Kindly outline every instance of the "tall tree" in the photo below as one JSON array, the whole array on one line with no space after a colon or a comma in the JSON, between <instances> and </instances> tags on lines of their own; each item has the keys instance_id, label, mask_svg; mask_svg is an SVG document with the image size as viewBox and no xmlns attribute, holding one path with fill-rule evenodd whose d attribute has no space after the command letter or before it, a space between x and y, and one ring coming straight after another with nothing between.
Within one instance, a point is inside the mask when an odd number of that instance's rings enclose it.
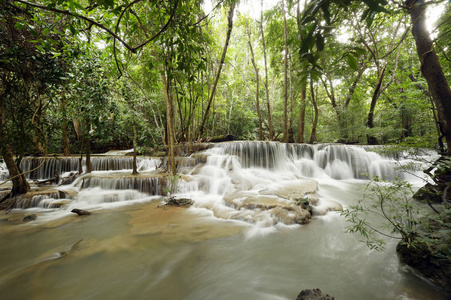
<instances>
[{"instance_id":1,"label":"tall tree","mask_svg":"<svg viewBox=\"0 0 451 300\"><path fill-rule=\"evenodd\" d=\"M441 138L446 138L447 148L447 155L451 155L451 90L448 82L445 76L437 55L429 32L426 27L426 8L429 3L422 0L407 0L404 4L410 15L412 26L412 34L416 43L417 52L421 65L421 71L428 83L429 89L437 109L439 120L439 125L442 133Z\"/></svg>"},{"instance_id":2,"label":"tall tree","mask_svg":"<svg viewBox=\"0 0 451 300\"><path fill-rule=\"evenodd\" d=\"M272 120L271 106L269 93L268 80L268 67L266 50L266 46L264 29L263 24L264 20L263 15L263 0L261 0L261 4L260 25L260 30L262 41L262 45L264 58L265 76L265 80L264 82L266 99L267 113L268 128L269 134L269 139L272 140L274 139L274 132Z\"/></svg>"},{"instance_id":3,"label":"tall tree","mask_svg":"<svg viewBox=\"0 0 451 300\"><path fill-rule=\"evenodd\" d=\"M288 41L287 43L288 38L288 34L286 18L285 0L282 0L282 8L283 22L284 34L283 32L284 38L284 94L283 117L283 142L287 143L288 141L288 124L287 120L288 98Z\"/></svg>"},{"instance_id":4,"label":"tall tree","mask_svg":"<svg viewBox=\"0 0 451 300\"><path fill-rule=\"evenodd\" d=\"M251 31L249 27L247 28L248 38L248 43L251 54L251 59L255 74L256 80L256 108L258 116L259 132L259 140L263 140L263 136L262 119L260 108L259 94L260 90L259 81L259 71L257 65L255 61L254 51L253 50L251 38Z\"/></svg>"},{"instance_id":5,"label":"tall tree","mask_svg":"<svg viewBox=\"0 0 451 300\"><path fill-rule=\"evenodd\" d=\"M236 4L233 0L230 5L228 16L228 27L224 46L220 62L219 63L218 68L213 86L211 92L207 105L201 124L199 130L198 137L200 138L203 134L205 129L205 125L212 102L215 96L215 94L218 83L227 52L232 31L233 27L233 19L234 11Z\"/></svg>"}]
</instances>

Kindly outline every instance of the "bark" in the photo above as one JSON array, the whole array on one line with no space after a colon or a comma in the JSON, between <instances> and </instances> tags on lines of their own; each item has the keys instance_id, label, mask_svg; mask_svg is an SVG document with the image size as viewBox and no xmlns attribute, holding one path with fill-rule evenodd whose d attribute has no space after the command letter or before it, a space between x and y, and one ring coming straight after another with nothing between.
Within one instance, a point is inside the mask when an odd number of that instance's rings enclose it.
<instances>
[{"instance_id":1,"label":"bark","mask_svg":"<svg viewBox=\"0 0 451 300\"><path fill-rule=\"evenodd\" d=\"M164 75L160 75L163 83L165 99L166 111L166 119L167 123L166 124L167 128L166 132L167 134L168 156L168 169L174 176L176 173L176 169L174 151L174 146L175 140L174 142L173 120L172 122L173 117L172 104L171 106L172 98L169 83Z\"/></svg>"},{"instance_id":2,"label":"bark","mask_svg":"<svg viewBox=\"0 0 451 300\"><path fill-rule=\"evenodd\" d=\"M91 159L91 143L90 138L86 138L86 173L91 173L92 169L91 162L90 157Z\"/></svg>"},{"instance_id":3,"label":"bark","mask_svg":"<svg viewBox=\"0 0 451 300\"><path fill-rule=\"evenodd\" d=\"M236 5L234 1L233 3L231 3L229 12L228 17L228 26L225 44L224 46L222 55L214 83L208 103L199 130L199 135L198 133L199 138L203 135L205 127L205 125L212 102L215 95L216 90L217 86L220 76L225 59L233 27L233 18L234 10Z\"/></svg>"},{"instance_id":4,"label":"bark","mask_svg":"<svg viewBox=\"0 0 451 300\"><path fill-rule=\"evenodd\" d=\"M267 115L268 122L269 138L270 140L274 140L274 131L272 123L272 120L271 107L269 95L268 80L268 74L267 61L266 48L265 37L263 27L263 0L261 0L261 9L260 24L260 28L262 39L263 53L264 57L265 75L265 91L266 95Z\"/></svg>"},{"instance_id":5,"label":"bark","mask_svg":"<svg viewBox=\"0 0 451 300\"><path fill-rule=\"evenodd\" d=\"M293 79L292 72L292 67L291 54L289 57L289 73L290 71L289 78L289 87L290 87L289 91L290 107L290 111L288 123L288 141L289 143L293 143L295 142L294 138L293 125L293 94L292 77Z\"/></svg>"},{"instance_id":6,"label":"bark","mask_svg":"<svg viewBox=\"0 0 451 300\"><path fill-rule=\"evenodd\" d=\"M367 68L366 64L363 64L359 66L358 73L354 81L350 87L348 93L348 94L343 105L343 108L346 109L349 105L356 88L357 84L360 80L364 72Z\"/></svg>"},{"instance_id":7,"label":"bark","mask_svg":"<svg viewBox=\"0 0 451 300\"><path fill-rule=\"evenodd\" d=\"M286 17L285 4L285 0L282 0L282 9L284 29L284 99L283 122L283 142L288 143L288 125L287 118L288 98L288 63L288 53L287 38L288 40L287 31Z\"/></svg>"},{"instance_id":8,"label":"bark","mask_svg":"<svg viewBox=\"0 0 451 300\"><path fill-rule=\"evenodd\" d=\"M133 142L133 169L132 174L135 175L139 174L137 170L137 153L136 149L137 139L137 133L136 126L137 125L133 124L133 131L134 135Z\"/></svg>"},{"instance_id":9,"label":"bark","mask_svg":"<svg viewBox=\"0 0 451 300\"><path fill-rule=\"evenodd\" d=\"M66 108L65 95L63 94L61 105L63 119L62 120L62 132L63 150L63 154L66 156L70 156L70 152L68 139L67 130L67 123Z\"/></svg>"},{"instance_id":10,"label":"bark","mask_svg":"<svg viewBox=\"0 0 451 300\"><path fill-rule=\"evenodd\" d=\"M11 190L10 197L12 197L23 194L27 193L30 189L29 183L27 181L25 177L22 173L20 169L14 160L14 157L11 151L6 147L1 147L1 154L9 172L10 177L13 185Z\"/></svg>"},{"instance_id":11,"label":"bark","mask_svg":"<svg viewBox=\"0 0 451 300\"><path fill-rule=\"evenodd\" d=\"M367 127L371 129L375 127L374 122L374 113L377 101L381 93L383 79L385 74L386 66L384 65L379 73L377 82L376 87L373 93L372 99L368 116ZM377 145L380 143L379 142L376 137L371 134L367 134L367 143L370 145Z\"/></svg>"},{"instance_id":12,"label":"bark","mask_svg":"<svg viewBox=\"0 0 451 300\"><path fill-rule=\"evenodd\" d=\"M298 125L298 129L296 142L299 143L304 143L304 139L305 119L305 108L306 90L306 86L304 85L301 91L300 110Z\"/></svg>"},{"instance_id":13,"label":"bark","mask_svg":"<svg viewBox=\"0 0 451 300\"><path fill-rule=\"evenodd\" d=\"M425 14L426 5L424 0L407 0L405 3L411 16L412 28L412 33L416 43L417 52L421 65L421 71L426 80L437 110L442 136L446 138L447 148L447 155L451 155L451 90L444 74L437 55L433 48L433 44L425 23L426 19Z\"/></svg>"},{"instance_id":14,"label":"bark","mask_svg":"<svg viewBox=\"0 0 451 300\"><path fill-rule=\"evenodd\" d=\"M259 130L259 140L263 140L263 139L262 118L260 109L259 96L259 89L260 91L259 82L259 75L258 71L259 71L255 62L255 59L252 45L251 40L250 30L248 27L248 38L249 38L248 42L251 54L251 60L254 70L256 78L256 108L258 116Z\"/></svg>"},{"instance_id":15,"label":"bark","mask_svg":"<svg viewBox=\"0 0 451 300\"><path fill-rule=\"evenodd\" d=\"M0 153L7 167L12 183L12 187L11 191L9 195L11 197L18 195L27 193L30 189L29 183L27 181L25 177L22 173L19 167L14 160L14 156L12 152L4 139L5 139L8 133L6 131L6 110L4 106L4 102L2 98L0 101Z\"/></svg>"},{"instance_id":16,"label":"bark","mask_svg":"<svg viewBox=\"0 0 451 300\"><path fill-rule=\"evenodd\" d=\"M312 130L310 139L309 143L312 144L317 142L317 133L318 113L318 109L315 97L315 94L313 84L313 80L314 79L310 78L310 84L311 98L314 110L314 118L312 126Z\"/></svg>"}]
</instances>

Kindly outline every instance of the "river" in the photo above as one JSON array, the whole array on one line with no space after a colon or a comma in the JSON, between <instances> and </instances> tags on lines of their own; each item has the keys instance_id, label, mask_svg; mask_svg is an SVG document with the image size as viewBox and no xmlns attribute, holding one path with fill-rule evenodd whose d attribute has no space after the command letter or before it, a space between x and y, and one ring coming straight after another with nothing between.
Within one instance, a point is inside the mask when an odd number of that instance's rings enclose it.
<instances>
[{"instance_id":1,"label":"river","mask_svg":"<svg viewBox=\"0 0 451 300\"><path fill-rule=\"evenodd\" d=\"M207 162L198 168L186 167L184 176L191 179L180 183L174 194L193 199L194 205L189 208L162 206L163 197L122 189L110 190L110 194L128 193L129 197L104 200L109 189L92 186L80 191L76 181L71 188L80 192L66 209L35 207L26 209L16 208L7 215L3 212L0 218L8 217L9 221L0 223L0 299L290 299L294 299L302 289L318 288L337 299L446 299L444 294L400 264L395 252L397 240L387 240L386 250L382 252L371 250L359 241L361 236L346 233L346 220L337 212L332 210L338 203L345 208L361 199L367 181L359 177L357 168L363 168L352 156L370 156L367 171L393 177L393 169L387 169L386 163L391 160L382 158L357 147L349 147L341 154L335 154L326 158L319 147L309 152L308 156L282 151L279 144L242 156L243 150L236 151L237 147L249 149L255 146L232 143L208 150ZM318 182L316 213L309 224L286 224L260 208L245 209L227 205L222 198L235 194L234 202L250 195L258 199L269 198L285 203L280 191L303 180ZM69 209L75 206L91 210L92 215L80 217L70 213ZM111 178L112 174L123 174L128 171L97 171L97 176ZM38 220L28 223L21 222L22 216L36 212ZM157 165L147 163L148 172Z\"/></svg>"}]
</instances>

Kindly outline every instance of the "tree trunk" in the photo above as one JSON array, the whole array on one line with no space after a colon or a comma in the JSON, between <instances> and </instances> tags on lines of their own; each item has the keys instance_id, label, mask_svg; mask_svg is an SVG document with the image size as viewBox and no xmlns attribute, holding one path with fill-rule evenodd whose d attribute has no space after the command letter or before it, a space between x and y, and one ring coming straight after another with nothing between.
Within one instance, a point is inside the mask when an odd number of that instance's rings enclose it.
<instances>
[{"instance_id":1,"label":"tree trunk","mask_svg":"<svg viewBox=\"0 0 451 300\"><path fill-rule=\"evenodd\" d=\"M62 98L61 106L62 112L62 118L63 116L62 123L62 132L63 150L63 154L66 156L70 156L70 152L68 139L67 130L67 122L66 107L65 96L63 93Z\"/></svg>"},{"instance_id":2,"label":"tree trunk","mask_svg":"<svg viewBox=\"0 0 451 300\"><path fill-rule=\"evenodd\" d=\"M421 65L421 70L423 75L428 82L428 86L437 109L440 128L441 128L442 137L446 137L447 149L447 155L451 155L451 90L444 74L437 55L434 50L430 35L426 28L426 23L425 10L426 6L424 0L408 0L404 2L408 8L409 13L411 17L412 26L412 33L416 43L417 51Z\"/></svg>"},{"instance_id":3,"label":"tree trunk","mask_svg":"<svg viewBox=\"0 0 451 300\"><path fill-rule=\"evenodd\" d=\"M287 32L286 15L285 6L285 0L282 0L282 9L284 29L284 98L283 121L283 142L286 143L288 142L288 125L287 118L288 98L288 50L287 41L288 37Z\"/></svg>"},{"instance_id":4,"label":"tree trunk","mask_svg":"<svg viewBox=\"0 0 451 300\"><path fill-rule=\"evenodd\" d=\"M288 141L289 143L293 143L295 142L294 138L293 125L293 101L294 95L293 91L292 78L293 78L292 73L292 65L291 54L289 57L289 91L290 107L288 125Z\"/></svg>"},{"instance_id":5,"label":"tree trunk","mask_svg":"<svg viewBox=\"0 0 451 300\"><path fill-rule=\"evenodd\" d=\"M305 107L306 91L306 87L304 83L301 92L300 107L300 111L298 125L298 129L296 142L299 143L304 143L304 138L305 118Z\"/></svg>"},{"instance_id":6,"label":"tree trunk","mask_svg":"<svg viewBox=\"0 0 451 300\"><path fill-rule=\"evenodd\" d=\"M133 169L132 174L135 175L139 174L137 170L137 153L136 149L137 139L137 133L136 126L137 125L133 124L133 131L134 135L133 140Z\"/></svg>"},{"instance_id":7,"label":"tree trunk","mask_svg":"<svg viewBox=\"0 0 451 300\"><path fill-rule=\"evenodd\" d=\"M374 90L368 116L367 126L370 130L371 129L375 127L374 122L374 113L377 101L381 93L382 84L385 73L386 68L386 64L382 68L382 69L378 75L378 79L375 90ZM370 145L379 145L379 142L376 137L370 133L368 134L367 135L367 143Z\"/></svg>"},{"instance_id":8,"label":"tree trunk","mask_svg":"<svg viewBox=\"0 0 451 300\"><path fill-rule=\"evenodd\" d=\"M170 172L174 175L176 175L176 170L174 150L174 138L173 123L172 118L173 120L173 114L171 102L172 100L170 88L169 83L165 76L162 73L161 78L163 83L165 99L166 111L166 127L167 127L166 131L168 150L168 172Z\"/></svg>"},{"instance_id":9,"label":"tree trunk","mask_svg":"<svg viewBox=\"0 0 451 300\"><path fill-rule=\"evenodd\" d=\"M272 119L271 108L269 93L268 82L268 74L267 61L266 48L265 37L263 27L263 0L261 0L261 9L260 24L260 28L262 39L263 53L264 57L265 73L265 90L266 96L267 114L269 135L269 139L272 140L274 139L274 131L272 123Z\"/></svg>"},{"instance_id":10,"label":"tree trunk","mask_svg":"<svg viewBox=\"0 0 451 300\"><path fill-rule=\"evenodd\" d=\"M83 155L84 143L84 139L82 136L80 140L81 141L80 154L80 156L78 166L78 173L80 176L83 172L82 165Z\"/></svg>"},{"instance_id":11,"label":"tree trunk","mask_svg":"<svg viewBox=\"0 0 451 300\"><path fill-rule=\"evenodd\" d=\"M310 142L308 143L312 144L317 142L317 133L318 113L318 109L315 97L314 89L313 84L313 80L314 79L310 78L310 83L311 97L314 110L314 118L312 126L312 130L310 140Z\"/></svg>"},{"instance_id":12,"label":"tree trunk","mask_svg":"<svg viewBox=\"0 0 451 300\"><path fill-rule=\"evenodd\" d=\"M86 173L91 173L92 169L91 160L90 162L91 155L91 151L90 138L86 138Z\"/></svg>"},{"instance_id":13,"label":"tree trunk","mask_svg":"<svg viewBox=\"0 0 451 300\"><path fill-rule=\"evenodd\" d=\"M251 40L250 28L248 28L248 38L249 38L248 42L251 54L251 60L254 70L256 78L256 108L258 116L259 130L259 140L263 140L263 139L262 118L260 109L259 96L259 89L260 91L259 82L259 75L257 66L255 62L255 59L252 45ZM229 125L230 127L230 123L229 121Z\"/></svg>"},{"instance_id":14,"label":"tree trunk","mask_svg":"<svg viewBox=\"0 0 451 300\"><path fill-rule=\"evenodd\" d=\"M29 183L27 181L25 177L22 173L19 167L14 160L14 156L12 152L6 143L3 139L7 136L6 127L6 110L4 106L4 101L2 98L0 101L0 153L7 167L13 185L11 191L9 195L11 197L18 195L27 193L30 189Z\"/></svg>"},{"instance_id":15,"label":"tree trunk","mask_svg":"<svg viewBox=\"0 0 451 300\"><path fill-rule=\"evenodd\" d=\"M1 154L9 172L10 177L12 180L13 185L11 190L10 197L12 197L23 194L27 193L30 189L29 183L27 181L25 177L22 173L20 169L14 160L12 152L6 147L1 147Z\"/></svg>"},{"instance_id":16,"label":"tree trunk","mask_svg":"<svg viewBox=\"0 0 451 300\"><path fill-rule=\"evenodd\" d=\"M225 44L224 46L222 55L214 83L208 103L202 121L201 125L200 125L198 137L200 138L203 134L205 126L205 123L208 117L208 115L213 99L214 98L217 86L220 76L225 59L230 39L233 26L233 18L234 10L236 5L233 1L230 6L230 8L228 16L228 26Z\"/></svg>"}]
</instances>

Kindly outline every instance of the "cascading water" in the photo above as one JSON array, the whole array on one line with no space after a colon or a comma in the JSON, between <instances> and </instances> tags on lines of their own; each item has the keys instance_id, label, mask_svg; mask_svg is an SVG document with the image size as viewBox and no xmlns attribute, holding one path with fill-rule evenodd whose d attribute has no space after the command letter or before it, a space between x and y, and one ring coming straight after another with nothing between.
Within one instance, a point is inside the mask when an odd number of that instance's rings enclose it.
<instances>
[{"instance_id":1,"label":"cascading water","mask_svg":"<svg viewBox=\"0 0 451 300\"><path fill-rule=\"evenodd\" d=\"M194 202L194 207L210 209L214 216L223 219L235 219L257 224L263 227L270 227L281 222L287 224L304 223L309 221L299 207L299 200L308 199L313 214L321 215L330 210L341 210L341 205L332 199L318 199L317 191L318 187L317 180L365 179L365 176L378 176L390 179L403 174L395 170L393 161L382 157L361 147L329 144L317 145L295 144L284 144L276 142L231 142L218 144L202 153L198 153L177 160L177 169L183 176L172 183L176 188L168 189L167 178L158 175L158 167L165 167L165 160L149 158L138 158L138 169L145 175L137 177L129 176L126 170L131 170L133 158L126 156L98 156L91 159L93 174L79 177L70 187L79 195L62 200L85 203L90 202L82 200L88 195L85 191L95 190L102 200L91 200L96 197L90 196L91 202L96 203L133 200L131 191L138 191L137 199L143 195L156 196L166 196L168 192L173 196L191 198ZM28 174L28 178L46 179L58 174L77 171L79 158L72 157L48 158L40 169ZM32 199L19 205L18 207L39 207L52 208L60 205L62 197L53 197L46 195L41 199ZM23 171L31 170L40 164L44 158L24 158L20 164ZM118 197L118 193L129 193ZM58 204L51 205L52 201Z\"/></svg>"},{"instance_id":2,"label":"cascading water","mask_svg":"<svg viewBox=\"0 0 451 300\"><path fill-rule=\"evenodd\" d=\"M441 293L403 269L395 255L396 242L388 242L386 253L377 253L360 244L356 235L344 234L346 222L339 214L326 212L357 203L367 182L363 174L388 178L405 175L397 171L394 161L356 146L332 145L287 145L274 142L234 142L219 144L203 152L178 160L177 169L182 175L172 178L157 168L165 165L165 160L141 158L138 162L141 175L132 176L128 157L104 160L96 165L97 171L79 177L71 186L52 186L42 194L36 194L13 210L37 213L39 217L29 225L9 226L7 222L0 222L0 239L9 242L0 244L0 288L5 299L41 298L50 299L108 298L161 299L294 299L301 289L318 287L339 299L446 299ZM162 197L168 195L189 198L195 203L188 209L159 207ZM54 170L71 171L55 161L46 165L41 178L52 177ZM94 216L80 217L69 213L73 207L93 211ZM317 216L308 226L291 225L308 221L307 209ZM307 203L305 211L297 202ZM47 230L36 230L40 223ZM98 209L119 208L97 212Z\"/></svg>"},{"instance_id":3,"label":"cascading water","mask_svg":"<svg viewBox=\"0 0 451 300\"><path fill-rule=\"evenodd\" d=\"M61 175L68 172L78 172L79 164L79 158L75 157L52 157L44 159L43 157L34 158L30 157L24 157L20 163L20 167L23 172L28 172L38 167L44 161L43 166L33 172L25 174L27 179L36 179L40 180L52 178L57 174ZM107 171L130 170L133 168L133 157L124 156L112 157L106 157L91 157L91 165L92 171ZM147 171L156 169L161 163L161 159L143 158L137 158L137 166L139 170L145 170ZM84 171L86 167L86 159L82 158L82 167Z\"/></svg>"}]
</instances>

